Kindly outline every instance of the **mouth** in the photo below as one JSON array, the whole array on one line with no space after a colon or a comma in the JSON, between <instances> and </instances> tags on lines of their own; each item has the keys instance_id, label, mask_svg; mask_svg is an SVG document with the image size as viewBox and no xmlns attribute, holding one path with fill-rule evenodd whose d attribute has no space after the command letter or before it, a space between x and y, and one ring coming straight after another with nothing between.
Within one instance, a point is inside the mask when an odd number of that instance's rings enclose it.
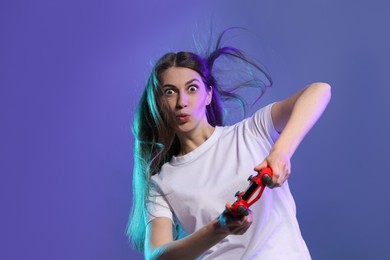
<instances>
[{"instance_id":1,"label":"mouth","mask_svg":"<svg viewBox=\"0 0 390 260\"><path fill-rule=\"evenodd\" d=\"M176 116L177 121L181 124L183 124L189 121L190 115L188 114L181 114Z\"/></svg>"}]
</instances>

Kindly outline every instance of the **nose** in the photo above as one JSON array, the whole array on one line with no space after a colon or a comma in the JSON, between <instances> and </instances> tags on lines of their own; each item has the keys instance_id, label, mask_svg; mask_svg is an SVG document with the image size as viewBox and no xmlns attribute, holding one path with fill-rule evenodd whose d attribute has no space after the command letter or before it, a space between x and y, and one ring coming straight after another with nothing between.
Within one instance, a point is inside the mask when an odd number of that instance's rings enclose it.
<instances>
[{"instance_id":1,"label":"nose","mask_svg":"<svg viewBox=\"0 0 390 260\"><path fill-rule=\"evenodd\" d=\"M183 108L188 106L188 96L184 93L179 93L178 97L177 98L177 102L176 107L179 108Z\"/></svg>"}]
</instances>

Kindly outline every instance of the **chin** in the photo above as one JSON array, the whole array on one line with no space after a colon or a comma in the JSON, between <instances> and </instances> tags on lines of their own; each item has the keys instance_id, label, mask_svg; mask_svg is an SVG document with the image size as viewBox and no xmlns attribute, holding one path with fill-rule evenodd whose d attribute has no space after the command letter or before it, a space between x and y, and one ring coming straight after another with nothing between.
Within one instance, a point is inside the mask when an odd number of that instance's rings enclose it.
<instances>
[{"instance_id":1,"label":"chin","mask_svg":"<svg viewBox=\"0 0 390 260\"><path fill-rule=\"evenodd\" d=\"M183 127L178 127L177 132L182 133L190 132L192 129L193 128Z\"/></svg>"},{"instance_id":2,"label":"chin","mask_svg":"<svg viewBox=\"0 0 390 260\"><path fill-rule=\"evenodd\" d=\"M190 125L186 124L181 125L177 126L176 132L179 133L186 133L190 132L194 130L194 127Z\"/></svg>"}]
</instances>

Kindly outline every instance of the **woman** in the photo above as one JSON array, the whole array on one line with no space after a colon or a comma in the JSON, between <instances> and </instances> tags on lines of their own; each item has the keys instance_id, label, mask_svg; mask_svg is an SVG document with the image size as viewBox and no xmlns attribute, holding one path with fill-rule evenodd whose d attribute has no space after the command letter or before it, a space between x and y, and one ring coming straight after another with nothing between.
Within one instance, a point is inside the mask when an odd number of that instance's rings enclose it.
<instances>
[{"instance_id":1,"label":"woman","mask_svg":"<svg viewBox=\"0 0 390 260\"><path fill-rule=\"evenodd\" d=\"M168 53L161 58L154 67L138 107L133 128L136 139L134 152L133 209L129 224L128 233L137 249L144 251L146 259L310 259L310 255L300 232L295 213L295 204L286 181L291 171L290 160L301 141L325 109L330 99L330 86L325 83L313 83L292 96L258 110L254 115L232 126L223 126L223 114L220 97L237 97L231 93L223 90L212 74L214 61L224 55L247 62L262 72L261 68L246 59L238 49L220 46L221 35L215 50L205 59L191 52ZM249 216L233 217L229 213L234 193L247 187L248 183L246 179L253 171L259 171L265 167L272 167L274 187L265 190L260 200L252 206Z\"/></svg>"}]
</instances>

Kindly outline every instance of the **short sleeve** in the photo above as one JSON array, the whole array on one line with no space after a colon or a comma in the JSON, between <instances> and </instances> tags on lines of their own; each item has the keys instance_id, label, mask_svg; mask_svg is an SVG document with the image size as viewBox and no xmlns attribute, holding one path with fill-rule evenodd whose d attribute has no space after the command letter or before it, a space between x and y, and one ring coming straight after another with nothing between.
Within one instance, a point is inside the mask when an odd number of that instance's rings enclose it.
<instances>
[{"instance_id":1,"label":"short sleeve","mask_svg":"<svg viewBox=\"0 0 390 260\"><path fill-rule=\"evenodd\" d=\"M146 225L155 218L160 217L165 217L169 218L172 222L174 222L173 217L173 215L170 207L164 195L155 183L152 182L150 189L150 193L146 201L145 214L145 223Z\"/></svg>"},{"instance_id":2,"label":"short sleeve","mask_svg":"<svg viewBox=\"0 0 390 260\"><path fill-rule=\"evenodd\" d=\"M259 138L269 140L273 143L274 143L279 136L280 135L276 130L273 124L271 112L271 108L276 103L272 103L262 108L257 111L246 121L247 127L248 130L255 136Z\"/></svg>"}]
</instances>

